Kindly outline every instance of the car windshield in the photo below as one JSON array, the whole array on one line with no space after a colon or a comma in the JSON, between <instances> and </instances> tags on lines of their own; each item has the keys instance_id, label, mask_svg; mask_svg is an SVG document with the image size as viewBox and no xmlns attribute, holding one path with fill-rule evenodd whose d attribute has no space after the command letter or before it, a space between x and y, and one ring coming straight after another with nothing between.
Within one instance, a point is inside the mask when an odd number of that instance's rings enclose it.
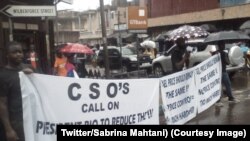
<instances>
[{"instance_id":1,"label":"car windshield","mask_svg":"<svg viewBox=\"0 0 250 141\"><path fill-rule=\"evenodd\" d=\"M193 48L193 52L199 51L197 52L202 51L204 51L206 49L206 45L207 44L203 43L204 39L191 39L185 42L186 46L192 47ZM167 54L170 55L176 46L176 44L172 45L174 46L171 46L169 50L167 50Z\"/></svg>"},{"instance_id":2,"label":"car windshield","mask_svg":"<svg viewBox=\"0 0 250 141\"><path fill-rule=\"evenodd\" d=\"M230 50L231 47L236 46L238 46L234 43L226 43L225 45L225 49L228 50Z\"/></svg>"},{"instance_id":3,"label":"car windshield","mask_svg":"<svg viewBox=\"0 0 250 141\"><path fill-rule=\"evenodd\" d=\"M125 55L132 55L136 54L135 50L128 48L122 48L122 54Z\"/></svg>"},{"instance_id":4,"label":"car windshield","mask_svg":"<svg viewBox=\"0 0 250 141\"><path fill-rule=\"evenodd\" d=\"M206 44L204 42L204 38L200 38L202 39L191 39L188 41L186 43L187 46L190 46L194 48L198 51L204 51L206 48Z\"/></svg>"}]
</instances>

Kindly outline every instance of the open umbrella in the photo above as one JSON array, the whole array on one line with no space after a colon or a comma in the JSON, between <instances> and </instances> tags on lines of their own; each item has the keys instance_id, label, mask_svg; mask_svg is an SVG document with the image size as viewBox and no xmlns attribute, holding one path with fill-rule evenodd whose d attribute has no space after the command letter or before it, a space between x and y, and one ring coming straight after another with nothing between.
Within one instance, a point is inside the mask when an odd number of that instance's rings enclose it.
<instances>
[{"instance_id":1,"label":"open umbrella","mask_svg":"<svg viewBox=\"0 0 250 141\"><path fill-rule=\"evenodd\" d=\"M248 29L242 29L241 31L246 34L250 36L250 28Z\"/></svg>"},{"instance_id":2,"label":"open umbrella","mask_svg":"<svg viewBox=\"0 0 250 141\"><path fill-rule=\"evenodd\" d=\"M94 54L93 50L88 47L88 46L77 43L70 43L60 49L61 52L66 53L75 53L90 54Z\"/></svg>"},{"instance_id":3,"label":"open umbrella","mask_svg":"<svg viewBox=\"0 0 250 141\"><path fill-rule=\"evenodd\" d=\"M250 20L249 20L245 22L240 26L241 31L243 29L250 29Z\"/></svg>"},{"instance_id":4,"label":"open umbrella","mask_svg":"<svg viewBox=\"0 0 250 141\"><path fill-rule=\"evenodd\" d=\"M187 25L183 25L185 26L182 26L168 33L168 35L170 40L175 40L180 37L187 38L187 39L192 38L196 38L205 37L209 35L209 33L204 29L200 27Z\"/></svg>"},{"instance_id":5,"label":"open umbrella","mask_svg":"<svg viewBox=\"0 0 250 141\"><path fill-rule=\"evenodd\" d=\"M156 36L154 40L156 42L166 41L165 40L165 38L163 34L160 34Z\"/></svg>"},{"instance_id":6,"label":"open umbrella","mask_svg":"<svg viewBox=\"0 0 250 141\"><path fill-rule=\"evenodd\" d=\"M250 40L250 37L247 35L241 32L233 31L220 31L222 32L213 33L208 36L204 41L204 42L209 43L221 41L237 41L246 40Z\"/></svg>"},{"instance_id":7,"label":"open umbrella","mask_svg":"<svg viewBox=\"0 0 250 141\"><path fill-rule=\"evenodd\" d=\"M156 43L153 41L147 40L149 41L145 41L140 44L142 47L149 48L156 48Z\"/></svg>"},{"instance_id":8,"label":"open umbrella","mask_svg":"<svg viewBox=\"0 0 250 141\"><path fill-rule=\"evenodd\" d=\"M219 30L214 26L216 25L210 24L204 24L200 25L200 27L209 32L215 32Z\"/></svg>"}]
</instances>

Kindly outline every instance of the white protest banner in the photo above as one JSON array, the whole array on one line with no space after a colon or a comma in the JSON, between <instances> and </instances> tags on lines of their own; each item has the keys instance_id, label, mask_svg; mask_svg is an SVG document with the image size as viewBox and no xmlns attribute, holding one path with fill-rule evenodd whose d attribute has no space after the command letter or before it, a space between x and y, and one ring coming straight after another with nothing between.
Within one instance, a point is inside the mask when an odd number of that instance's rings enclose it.
<instances>
[{"instance_id":1,"label":"white protest banner","mask_svg":"<svg viewBox=\"0 0 250 141\"><path fill-rule=\"evenodd\" d=\"M220 99L221 93L221 72L222 74L221 67L221 61L220 56L219 54L211 57L200 64L196 66L196 71L195 69L196 75L196 85L198 92L198 113L200 113L207 109Z\"/></svg>"},{"instance_id":2,"label":"white protest banner","mask_svg":"<svg viewBox=\"0 0 250 141\"><path fill-rule=\"evenodd\" d=\"M73 0L61 0L61 2L68 3L69 4L73 4Z\"/></svg>"},{"instance_id":3,"label":"white protest banner","mask_svg":"<svg viewBox=\"0 0 250 141\"><path fill-rule=\"evenodd\" d=\"M20 72L20 78L23 101L24 124L26 141L56 141L56 124L71 125L101 125L142 124L159 124L159 80L157 79L118 80L107 80L85 79L77 79L66 77L60 77L37 74L25 75Z\"/></svg>"},{"instance_id":4,"label":"white protest banner","mask_svg":"<svg viewBox=\"0 0 250 141\"><path fill-rule=\"evenodd\" d=\"M194 83L194 69L189 69L184 71L180 72L161 78L160 82L161 84L161 91L163 103L163 107L165 111L165 117L168 125L169 124L183 124L185 123L196 116L197 107L196 104L196 98L195 98L197 94L195 90Z\"/></svg>"}]
</instances>

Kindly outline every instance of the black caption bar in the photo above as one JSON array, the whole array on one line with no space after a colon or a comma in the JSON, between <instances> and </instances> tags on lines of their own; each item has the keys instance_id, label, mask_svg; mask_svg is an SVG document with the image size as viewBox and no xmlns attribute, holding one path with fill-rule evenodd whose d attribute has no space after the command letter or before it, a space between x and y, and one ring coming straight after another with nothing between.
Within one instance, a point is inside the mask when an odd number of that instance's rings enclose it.
<instances>
[{"instance_id":1,"label":"black caption bar","mask_svg":"<svg viewBox=\"0 0 250 141\"><path fill-rule=\"evenodd\" d=\"M223 139L240 140L250 140L249 136L250 126L248 125L178 125L173 126L171 125L137 125L113 126L109 125L105 126L101 126L79 125L57 125L57 140L60 141L71 140L78 141L82 140L87 137L109 137L113 138L122 137L122 138L127 137L131 138L132 137L147 137L163 139L184 139L191 138L208 139L219 140Z\"/></svg>"}]
</instances>

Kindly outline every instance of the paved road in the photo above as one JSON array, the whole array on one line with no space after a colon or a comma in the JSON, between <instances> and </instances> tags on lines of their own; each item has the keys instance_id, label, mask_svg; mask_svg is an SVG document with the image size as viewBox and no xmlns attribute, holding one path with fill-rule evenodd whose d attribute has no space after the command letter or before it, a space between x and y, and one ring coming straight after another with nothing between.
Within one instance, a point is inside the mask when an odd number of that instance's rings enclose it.
<instances>
[{"instance_id":1,"label":"paved road","mask_svg":"<svg viewBox=\"0 0 250 141\"><path fill-rule=\"evenodd\" d=\"M248 71L241 71L236 74L232 81L233 92L234 96L241 102L236 103L232 103L228 102L227 97L224 95L222 99L223 106L222 107L216 106L216 104L196 117L196 118L188 122L187 124L199 124L197 125L204 124L238 124L250 124L250 117L249 119L250 111L250 72Z\"/></svg>"}]
</instances>

